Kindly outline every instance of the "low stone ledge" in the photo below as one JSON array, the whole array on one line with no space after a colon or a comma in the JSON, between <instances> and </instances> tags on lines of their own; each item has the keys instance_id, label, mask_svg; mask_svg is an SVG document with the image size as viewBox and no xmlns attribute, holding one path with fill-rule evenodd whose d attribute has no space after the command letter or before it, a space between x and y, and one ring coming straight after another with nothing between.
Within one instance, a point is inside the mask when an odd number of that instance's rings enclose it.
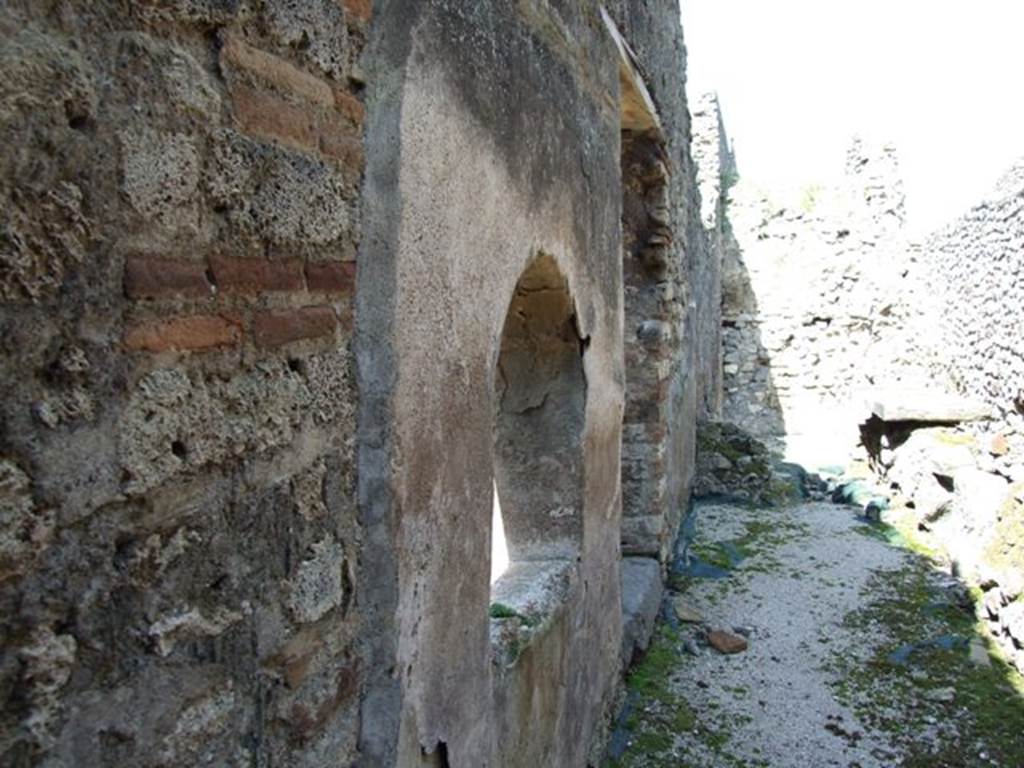
<instances>
[{"instance_id":1,"label":"low stone ledge","mask_svg":"<svg viewBox=\"0 0 1024 768\"><path fill-rule=\"evenodd\" d=\"M956 423L989 419L992 415L991 409L984 403L955 395L917 390L887 391L873 393L868 400L869 415L873 415L884 422Z\"/></svg>"}]
</instances>

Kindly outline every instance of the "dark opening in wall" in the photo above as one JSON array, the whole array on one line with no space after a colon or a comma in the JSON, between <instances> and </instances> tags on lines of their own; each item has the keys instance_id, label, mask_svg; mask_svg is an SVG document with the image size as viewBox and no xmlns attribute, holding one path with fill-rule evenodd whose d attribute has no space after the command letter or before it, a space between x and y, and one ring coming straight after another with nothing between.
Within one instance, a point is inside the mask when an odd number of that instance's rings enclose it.
<instances>
[{"instance_id":1,"label":"dark opening in wall","mask_svg":"<svg viewBox=\"0 0 1024 768\"><path fill-rule=\"evenodd\" d=\"M494 442L493 447L496 511L494 537L504 534L511 567L523 561L576 560L582 543L583 451L586 385L574 304L566 281L553 258L542 253L530 262L517 284L506 315L494 379Z\"/></svg>"}]
</instances>

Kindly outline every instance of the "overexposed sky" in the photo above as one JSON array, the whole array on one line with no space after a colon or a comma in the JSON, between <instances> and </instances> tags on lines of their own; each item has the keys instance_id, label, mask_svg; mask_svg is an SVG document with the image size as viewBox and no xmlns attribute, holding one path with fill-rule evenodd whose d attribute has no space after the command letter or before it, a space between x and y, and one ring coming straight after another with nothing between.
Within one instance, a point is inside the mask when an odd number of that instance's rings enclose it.
<instances>
[{"instance_id":1,"label":"overexposed sky","mask_svg":"<svg viewBox=\"0 0 1024 768\"><path fill-rule=\"evenodd\" d=\"M728 130L735 143L740 175L769 186L802 184L827 180L841 170L852 134L893 141L901 151L911 228L923 233L966 210L983 196L1015 158L1024 156L1024 0L680 0L688 56L690 98L710 89L718 91Z\"/></svg>"}]
</instances>

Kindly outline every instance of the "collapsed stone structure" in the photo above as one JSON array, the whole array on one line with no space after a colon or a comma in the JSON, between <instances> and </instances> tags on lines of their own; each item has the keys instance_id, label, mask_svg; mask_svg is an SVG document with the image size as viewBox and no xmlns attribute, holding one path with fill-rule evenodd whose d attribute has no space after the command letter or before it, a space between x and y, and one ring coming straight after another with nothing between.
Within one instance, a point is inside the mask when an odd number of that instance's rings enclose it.
<instances>
[{"instance_id":1,"label":"collapsed stone structure","mask_svg":"<svg viewBox=\"0 0 1024 768\"><path fill-rule=\"evenodd\" d=\"M10 3L0 13L0 126L4 140L0 185L6 203L0 247L2 443L0 447L1 761L6 765L443 766L584 765L598 746L619 679L622 644L620 557L624 551L644 575L637 589L655 590L692 482L695 419L719 407L717 256L702 227L683 77L685 59L676 3L422 2L240 0ZM492 519L504 529L509 568L491 580Z\"/></svg>"}]
</instances>

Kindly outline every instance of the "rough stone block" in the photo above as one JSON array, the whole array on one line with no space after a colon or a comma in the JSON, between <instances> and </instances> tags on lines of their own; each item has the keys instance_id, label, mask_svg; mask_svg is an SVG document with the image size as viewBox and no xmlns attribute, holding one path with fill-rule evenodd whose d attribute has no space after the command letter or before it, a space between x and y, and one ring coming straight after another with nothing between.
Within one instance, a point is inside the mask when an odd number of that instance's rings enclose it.
<instances>
[{"instance_id":1,"label":"rough stone block","mask_svg":"<svg viewBox=\"0 0 1024 768\"><path fill-rule=\"evenodd\" d=\"M204 637L215 637L224 633L227 629L242 620L243 616L241 612L220 608L208 616L194 607L186 611L162 617L150 626L148 633L153 640L157 651L162 656L168 656L174 649L176 644L184 640L193 640Z\"/></svg>"},{"instance_id":2,"label":"rough stone block","mask_svg":"<svg viewBox=\"0 0 1024 768\"><path fill-rule=\"evenodd\" d=\"M41 192L14 190L11 195L11 203L7 210L8 218L0 247L0 298L10 301L27 299L37 301L50 296L57 292L68 272L84 261L92 225L82 212L84 197L80 187L68 182L63 182Z\"/></svg>"},{"instance_id":3,"label":"rough stone block","mask_svg":"<svg viewBox=\"0 0 1024 768\"><path fill-rule=\"evenodd\" d=\"M304 63L317 68L329 77L337 80L343 78L351 66L352 49L344 12L338 0L306 0L300 3L289 0L263 0L263 18L271 38L283 48L295 51Z\"/></svg>"},{"instance_id":4,"label":"rough stone block","mask_svg":"<svg viewBox=\"0 0 1024 768\"><path fill-rule=\"evenodd\" d=\"M130 5L133 12L146 20L158 22L178 21L209 26L228 23L238 11L240 0L141 0Z\"/></svg>"},{"instance_id":5,"label":"rough stone block","mask_svg":"<svg viewBox=\"0 0 1024 768\"><path fill-rule=\"evenodd\" d=\"M146 113L153 118L173 119L185 115L212 123L220 119L221 100L217 87L209 72L184 48L140 32L125 32L119 36L117 49L118 83L124 90L124 101L145 107Z\"/></svg>"},{"instance_id":6,"label":"rough stone block","mask_svg":"<svg viewBox=\"0 0 1024 768\"><path fill-rule=\"evenodd\" d=\"M660 608L663 589L661 567L657 559L642 557L625 557L621 563L623 631L620 659L623 667L627 667L637 653L646 649Z\"/></svg>"},{"instance_id":7,"label":"rough stone block","mask_svg":"<svg viewBox=\"0 0 1024 768\"><path fill-rule=\"evenodd\" d=\"M333 167L317 158L292 152L277 146L260 144L234 132L226 131L220 134L214 150L214 160L208 171L207 185L215 202L225 208L230 221L243 232L254 234L275 243L308 248L335 242L350 232L350 202L356 194L346 179Z\"/></svg>"},{"instance_id":8,"label":"rough stone block","mask_svg":"<svg viewBox=\"0 0 1024 768\"><path fill-rule=\"evenodd\" d=\"M345 598L344 577L344 551L340 544L332 539L326 539L313 545L311 556L300 563L296 574L291 583L288 595L288 605L297 622L304 623L316 621L335 608L341 606Z\"/></svg>"},{"instance_id":9,"label":"rough stone block","mask_svg":"<svg viewBox=\"0 0 1024 768\"><path fill-rule=\"evenodd\" d=\"M200 168L199 154L194 139L184 134L165 133L147 128L122 133L123 158L122 167L124 193L133 207L145 218L160 222L170 227L195 227L197 223L197 197Z\"/></svg>"},{"instance_id":10,"label":"rough stone block","mask_svg":"<svg viewBox=\"0 0 1024 768\"><path fill-rule=\"evenodd\" d=\"M37 509L31 493L31 479L16 463L6 459L0 459L0 578L23 572L39 552L45 548L51 539L54 527L54 515L50 511Z\"/></svg>"},{"instance_id":11,"label":"rough stone block","mask_svg":"<svg viewBox=\"0 0 1024 768\"><path fill-rule=\"evenodd\" d=\"M339 404L320 402L312 396L308 383L283 362L269 362L225 380L215 377L208 379L176 369L160 369L145 376L135 387L119 424L119 460L125 474L124 487L128 492L139 492L153 487L181 472L248 453L254 456L291 442L305 409L310 408L329 421L338 413ZM337 394L338 387L332 385L333 377L323 375L325 391ZM332 371L334 367L320 360L310 369Z\"/></svg>"},{"instance_id":12,"label":"rough stone block","mask_svg":"<svg viewBox=\"0 0 1024 768\"><path fill-rule=\"evenodd\" d=\"M869 411L883 421L892 422L911 421L937 423L953 423L974 421L991 418L991 408L984 403L967 398L935 392L919 391L876 392L869 406Z\"/></svg>"}]
</instances>

